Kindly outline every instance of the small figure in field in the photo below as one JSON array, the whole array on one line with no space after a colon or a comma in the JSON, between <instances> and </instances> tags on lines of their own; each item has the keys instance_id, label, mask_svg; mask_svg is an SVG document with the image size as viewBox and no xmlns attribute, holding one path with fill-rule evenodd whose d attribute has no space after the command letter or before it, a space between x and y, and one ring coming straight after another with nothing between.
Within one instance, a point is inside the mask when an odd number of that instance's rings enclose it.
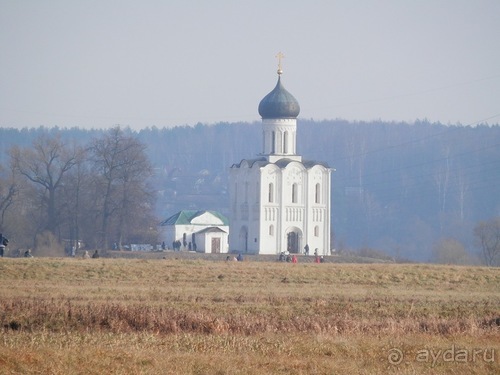
<instances>
[{"instance_id":1,"label":"small figure in field","mask_svg":"<svg viewBox=\"0 0 500 375\"><path fill-rule=\"evenodd\" d=\"M309 246L307 243L304 248L304 253L305 255L309 255Z\"/></svg>"},{"instance_id":2,"label":"small figure in field","mask_svg":"<svg viewBox=\"0 0 500 375\"><path fill-rule=\"evenodd\" d=\"M86 259L90 259L90 256L87 250L86 249L83 255L83 258Z\"/></svg>"},{"instance_id":3,"label":"small figure in field","mask_svg":"<svg viewBox=\"0 0 500 375\"><path fill-rule=\"evenodd\" d=\"M239 253L237 257L237 261L243 261L243 257L241 253Z\"/></svg>"},{"instance_id":4,"label":"small figure in field","mask_svg":"<svg viewBox=\"0 0 500 375\"><path fill-rule=\"evenodd\" d=\"M319 256L316 256L315 259L315 261L313 262L317 263L321 263L321 260Z\"/></svg>"},{"instance_id":5,"label":"small figure in field","mask_svg":"<svg viewBox=\"0 0 500 375\"><path fill-rule=\"evenodd\" d=\"M95 250L94 254L93 252L92 258L95 258L93 259L99 258L98 250Z\"/></svg>"},{"instance_id":6,"label":"small figure in field","mask_svg":"<svg viewBox=\"0 0 500 375\"><path fill-rule=\"evenodd\" d=\"M296 264L297 262L298 264L298 259L296 255L293 255L292 258L292 263Z\"/></svg>"},{"instance_id":7,"label":"small figure in field","mask_svg":"<svg viewBox=\"0 0 500 375\"><path fill-rule=\"evenodd\" d=\"M8 246L9 240L0 233L0 257L2 257L4 256L5 248Z\"/></svg>"},{"instance_id":8,"label":"small figure in field","mask_svg":"<svg viewBox=\"0 0 500 375\"><path fill-rule=\"evenodd\" d=\"M24 254L24 257L30 258L34 257L33 256L31 252L31 249L27 249Z\"/></svg>"}]
</instances>

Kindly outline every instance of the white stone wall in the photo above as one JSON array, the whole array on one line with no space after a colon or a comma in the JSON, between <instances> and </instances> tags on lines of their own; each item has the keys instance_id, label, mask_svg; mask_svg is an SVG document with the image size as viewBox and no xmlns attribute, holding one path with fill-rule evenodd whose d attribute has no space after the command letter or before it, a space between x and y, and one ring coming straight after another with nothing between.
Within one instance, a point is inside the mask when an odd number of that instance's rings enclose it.
<instances>
[{"instance_id":1,"label":"white stone wall","mask_svg":"<svg viewBox=\"0 0 500 375\"><path fill-rule=\"evenodd\" d=\"M172 249L172 243L176 240L183 242L183 234L186 233L186 243L192 242L192 234L208 228L214 227L215 224L195 225L189 224L191 225L185 225L167 226L161 227L163 230L162 240L164 240L166 245L169 249ZM221 236L221 252L228 252L227 234L229 231L229 226L217 225L217 227L227 233L215 232L215 234ZM196 243L198 252L205 252L204 247L202 244L202 238L206 234L195 234ZM188 249L188 245L186 245L186 250ZM182 246L181 249L185 250Z\"/></svg>"},{"instance_id":2,"label":"white stone wall","mask_svg":"<svg viewBox=\"0 0 500 375\"><path fill-rule=\"evenodd\" d=\"M216 231L218 232L207 232L199 236L199 244L197 236L197 252L210 253L212 252L212 238L220 238L220 253L228 253L228 238L227 233Z\"/></svg>"},{"instance_id":3,"label":"white stone wall","mask_svg":"<svg viewBox=\"0 0 500 375\"><path fill-rule=\"evenodd\" d=\"M244 245L246 233L247 253L276 254L287 249L287 233L291 231L298 233L298 245L301 253L307 243L312 255L317 248L320 255L328 254L330 247L330 225L329 221L330 201L330 170L320 165L307 169L299 162L292 161L285 167L281 169L274 164L268 164L262 168L255 166L251 169L249 163L242 163L240 168L232 168L230 175L231 223L230 250L245 252ZM273 188L270 194L270 184Z\"/></svg>"}]
</instances>

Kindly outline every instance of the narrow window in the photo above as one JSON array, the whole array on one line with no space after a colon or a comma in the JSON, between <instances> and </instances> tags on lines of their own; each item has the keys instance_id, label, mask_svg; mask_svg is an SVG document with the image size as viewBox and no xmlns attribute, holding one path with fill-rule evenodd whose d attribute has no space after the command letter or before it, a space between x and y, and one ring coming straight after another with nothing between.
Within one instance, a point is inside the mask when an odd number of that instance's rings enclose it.
<instances>
[{"instance_id":1,"label":"narrow window","mask_svg":"<svg viewBox=\"0 0 500 375\"><path fill-rule=\"evenodd\" d=\"M314 228L314 236L318 237L319 235L319 228L320 227L316 226Z\"/></svg>"},{"instance_id":2,"label":"narrow window","mask_svg":"<svg viewBox=\"0 0 500 375\"><path fill-rule=\"evenodd\" d=\"M269 186L268 198L269 203L273 203L274 199L274 194L273 183L270 183Z\"/></svg>"},{"instance_id":3,"label":"narrow window","mask_svg":"<svg viewBox=\"0 0 500 375\"><path fill-rule=\"evenodd\" d=\"M271 148L271 153L274 154L276 149L276 133L273 130L272 134L271 145L272 150Z\"/></svg>"},{"instance_id":4,"label":"narrow window","mask_svg":"<svg viewBox=\"0 0 500 375\"><path fill-rule=\"evenodd\" d=\"M275 226L271 225L269 227L269 235L272 236L274 235L274 227Z\"/></svg>"},{"instance_id":5,"label":"narrow window","mask_svg":"<svg viewBox=\"0 0 500 375\"><path fill-rule=\"evenodd\" d=\"M283 153L286 154L288 153L288 131L286 131L284 132L283 141Z\"/></svg>"},{"instance_id":6,"label":"narrow window","mask_svg":"<svg viewBox=\"0 0 500 375\"><path fill-rule=\"evenodd\" d=\"M296 183L295 182L292 186L292 203L297 203L297 190L298 188Z\"/></svg>"},{"instance_id":7,"label":"narrow window","mask_svg":"<svg viewBox=\"0 0 500 375\"><path fill-rule=\"evenodd\" d=\"M318 182L315 186L315 203L320 203L320 185Z\"/></svg>"}]
</instances>

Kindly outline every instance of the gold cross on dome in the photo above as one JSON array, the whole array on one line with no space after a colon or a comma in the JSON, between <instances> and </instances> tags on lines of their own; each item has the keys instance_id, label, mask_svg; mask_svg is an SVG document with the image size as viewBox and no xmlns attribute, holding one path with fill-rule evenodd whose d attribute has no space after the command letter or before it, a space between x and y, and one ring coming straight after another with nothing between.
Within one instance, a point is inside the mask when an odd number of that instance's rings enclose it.
<instances>
[{"instance_id":1,"label":"gold cross on dome","mask_svg":"<svg viewBox=\"0 0 500 375\"><path fill-rule=\"evenodd\" d=\"M281 75L283 73L281 63L283 58L285 57L283 53L281 52L277 52L279 53L275 56L278 58L278 72L277 70L278 75Z\"/></svg>"}]
</instances>

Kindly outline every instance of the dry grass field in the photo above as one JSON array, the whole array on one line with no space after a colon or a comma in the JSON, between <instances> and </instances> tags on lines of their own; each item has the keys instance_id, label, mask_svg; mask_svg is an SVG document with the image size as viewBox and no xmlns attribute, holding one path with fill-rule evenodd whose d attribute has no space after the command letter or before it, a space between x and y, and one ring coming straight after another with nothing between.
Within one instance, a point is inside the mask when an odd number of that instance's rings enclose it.
<instances>
[{"instance_id":1,"label":"dry grass field","mask_svg":"<svg viewBox=\"0 0 500 375\"><path fill-rule=\"evenodd\" d=\"M229 262L198 259L158 259L2 258L0 262L0 374L455 374L500 374L500 269L492 268L426 265L306 263L295 264L257 261Z\"/></svg>"}]
</instances>

